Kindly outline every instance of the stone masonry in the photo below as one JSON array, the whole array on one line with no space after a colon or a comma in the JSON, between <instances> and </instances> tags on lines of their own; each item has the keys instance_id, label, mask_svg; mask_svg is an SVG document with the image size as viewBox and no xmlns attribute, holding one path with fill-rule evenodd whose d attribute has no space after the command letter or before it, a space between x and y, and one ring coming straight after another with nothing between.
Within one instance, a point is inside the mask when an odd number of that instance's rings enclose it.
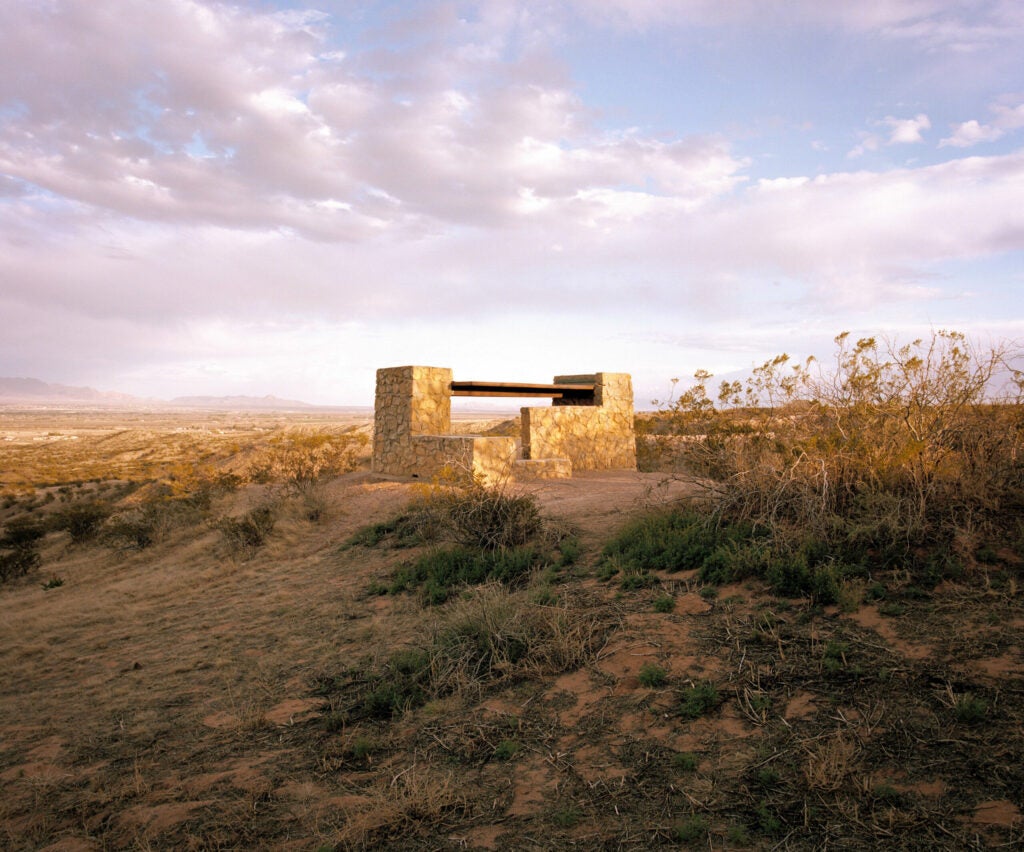
<instances>
[{"instance_id":1,"label":"stone masonry","mask_svg":"<svg viewBox=\"0 0 1024 852\"><path fill-rule=\"evenodd\" d=\"M555 376L554 383L595 382L594 404L554 400L552 407L525 407L521 409L523 452L523 459L565 458L570 461L574 470L636 469L636 446L631 376L620 373L598 373L593 375Z\"/></svg>"},{"instance_id":2,"label":"stone masonry","mask_svg":"<svg viewBox=\"0 0 1024 852\"><path fill-rule=\"evenodd\" d=\"M372 464L374 472L430 479L446 469L494 482L510 478L553 478L569 476L573 470L636 469L636 458L631 379L628 374L612 373L555 377L555 383L593 383L594 397L583 400L554 400L552 407L522 407L521 439L450 434L452 370L446 368L407 366L377 370L374 437Z\"/></svg>"}]
</instances>

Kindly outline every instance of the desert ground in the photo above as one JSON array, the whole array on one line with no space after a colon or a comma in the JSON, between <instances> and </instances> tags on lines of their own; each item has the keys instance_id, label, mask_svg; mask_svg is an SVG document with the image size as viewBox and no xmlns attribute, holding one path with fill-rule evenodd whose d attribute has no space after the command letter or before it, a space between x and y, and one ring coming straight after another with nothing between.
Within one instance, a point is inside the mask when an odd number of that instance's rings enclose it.
<instances>
[{"instance_id":1,"label":"desert ground","mask_svg":"<svg viewBox=\"0 0 1024 852\"><path fill-rule=\"evenodd\" d=\"M372 474L361 443L346 472L325 477L303 492L269 476L246 476L277 436L297 430L349 436L369 434L369 422L355 416L28 410L0 410L0 524L57 517L71 507L99 502L137 523L146 506L174 507L146 539L80 536L51 524L38 543L38 565L0 586L0 846L14 850L189 849L959 849L1024 848L1024 602L1020 559L1011 554L927 590L888 575L884 598L862 594L846 607L779 596L757 580L713 587L691 571L658 571L634 588L603 570L605 545L631 520L697 493L694 479L661 471L580 474L569 480L511 486L534 499L560 542L549 559L512 584L484 583L432 604L414 589L394 589L395 574L436 545L352 536L402 513L411 501L429 499L425 484ZM475 667L440 671L447 639L468 625L511 633L524 623L534 631L516 652ZM372 697L407 678L409 659L428 661L423 690L381 710ZM274 517L256 540L239 538L236 520L270 506ZM463 417L466 431L508 426ZM221 483L196 498L196 481Z\"/></svg>"}]
</instances>

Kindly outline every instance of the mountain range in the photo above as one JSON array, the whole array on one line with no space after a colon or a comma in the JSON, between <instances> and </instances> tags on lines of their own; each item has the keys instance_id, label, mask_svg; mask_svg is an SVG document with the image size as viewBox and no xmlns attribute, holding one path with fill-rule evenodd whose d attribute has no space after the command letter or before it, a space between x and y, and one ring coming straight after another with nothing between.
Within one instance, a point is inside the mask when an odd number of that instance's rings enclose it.
<instances>
[{"instance_id":1,"label":"mountain range","mask_svg":"<svg viewBox=\"0 0 1024 852\"><path fill-rule=\"evenodd\" d=\"M162 407L228 410L277 410L282 411L313 409L320 407L300 401L280 398L270 395L260 397L240 395L220 396L188 396L165 400L139 397L118 392L100 391L90 387L81 387L50 383L34 378L0 377L0 405L23 404L46 406L60 405L114 407Z\"/></svg>"}]
</instances>

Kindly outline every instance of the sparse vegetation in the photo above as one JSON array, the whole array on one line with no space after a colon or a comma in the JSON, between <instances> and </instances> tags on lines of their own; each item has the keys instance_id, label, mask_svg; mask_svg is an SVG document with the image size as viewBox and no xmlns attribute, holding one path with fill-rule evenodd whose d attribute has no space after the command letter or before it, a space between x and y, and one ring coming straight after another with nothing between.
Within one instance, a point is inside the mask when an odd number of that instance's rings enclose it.
<instances>
[{"instance_id":1,"label":"sparse vegetation","mask_svg":"<svg viewBox=\"0 0 1024 852\"><path fill-rule=\"evenodd\" d=\"M578 541L565 529L544 522L535 498L528 494L518 494L505 487L489 487L473 481L467 483L438 485L389 520L360 528L347 542L348 546L377 546L384 543L400 548L429 543L438 544L395 571L388 591L393 594L420 589L425 603L442 604L463 587L494 581L510 586L520 585L538 569L547 565L553 572L545 578L550 583L560 567L573 564L579 555ZM549 589L546 602L555 600Z\"/></svg>"},{"instance_id":2,"label":"sparse vegetation","mask_svg":"<svg viewBox=\"0 0 1024 852\"><path fill-rule=\"evenodd\" d=\"M703 501L639 518L617 541L607 511L609 491L574 509L579 531L543 515L551 484L534 497L539 524L527 539L495 546L489 522L461 541L442 507L465 491L351 476L321 489L329 524L310 526L304 503L279 480L253 484L245 474L274 436L289 431L275 418L239 437L176 432L148 439L107 431L107 468L125 479L95 482L75 469L80 446L54 441L64 473L25 441L26 459L0 509L0 556L29 543L46 572L3 584L0 657L6 685L0 707L5 779L0 834L15 849L90 842L111 848L269 848L288 845L327 849L544 848L890 848L1015 848L1023 843L1024 690L1018 657L1024 534L1007 495L933 547L926 535L903 558L868 544L852 526L799 529L788 509L773 518L724 510L730 500L705 490ZM276 507L270 537L234 561L222 518L238 523L268 500ZM105 503L112 513L90 534L74 539L68 509ZM386 593L424 558L432 568L406 586L414 595ZM532 526L530 509L510 511L512 529ZM715 406L722 417L760 417L759 413ZM742 594L717 588L725 579L743 582ZM120 523L122 558L99 545L115 543Z\"/></svg>"}]
</instances>

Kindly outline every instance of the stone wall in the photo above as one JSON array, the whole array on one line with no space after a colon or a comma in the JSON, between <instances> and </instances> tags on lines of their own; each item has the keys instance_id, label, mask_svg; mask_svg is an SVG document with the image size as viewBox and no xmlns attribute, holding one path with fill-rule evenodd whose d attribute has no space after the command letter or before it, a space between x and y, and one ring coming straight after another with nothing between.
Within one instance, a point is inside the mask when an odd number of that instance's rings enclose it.
<instances>
[{"instance_id":1,"label":"stone wall","mask_svg":"<svg viewBox=\"0 0 1024 852\"><path fill-rule=\"evenodd\" d=\"M407 366L377 370L372 470L394 475L430 478L445 470L472 474L492 483L509 477L517 459L531 461L528 465L518 464L515 474L535 478L570 475L571 470L637 469L631 380L629 374L601 373L584 376L556 376L555 383L595 383L594 400L570 401L555 400L553 406L522 408L522 443L511 437L486 437L470 435L451 435L451 393L452 371L447 368Z\"/></svg>"},{"instance_id":2,"label":"stone wall","mask_svg":"<svg viewBox=\"0 0 1024 852\"><path fill-rule=\"evenodd\" d=\"M573 470L636 469L636 446L631 378L627 373L598 373L591 375L555 376L555 383L594 382L595 392L593 404L558 400L550 407L525 407L521 410L524 459L564 458L570 460Z\"/></svg>"}]
</instances>

